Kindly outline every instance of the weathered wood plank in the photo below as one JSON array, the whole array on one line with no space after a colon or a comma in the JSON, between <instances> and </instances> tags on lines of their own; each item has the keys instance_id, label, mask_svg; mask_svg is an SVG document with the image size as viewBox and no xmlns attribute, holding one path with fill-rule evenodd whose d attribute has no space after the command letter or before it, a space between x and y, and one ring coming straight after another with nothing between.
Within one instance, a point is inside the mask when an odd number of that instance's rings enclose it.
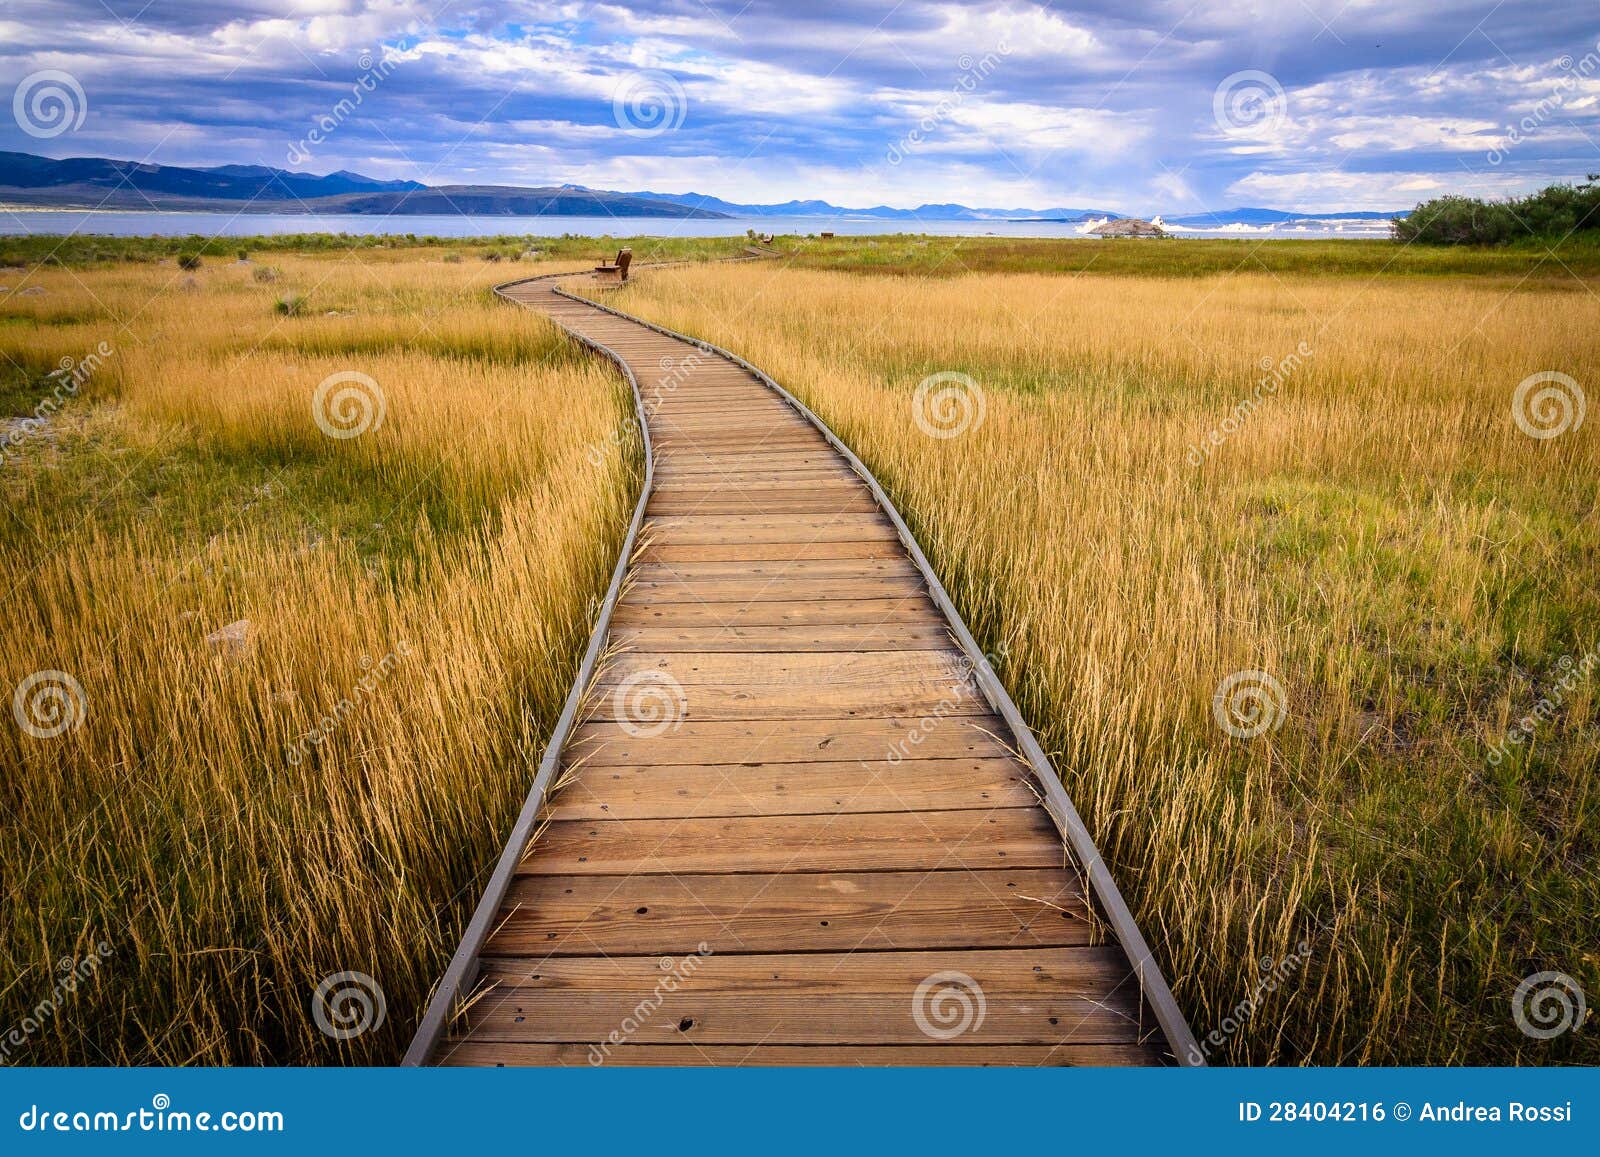
<instances>
[{"instance_id":1,"label":"weathered wood plank","mask_svg":"<svg viewBox=\"0 0 1600 1157\"><path fill-rule=\"evenodd\" d=\"M1008 868L988 870L643 875L627 878L593 875L521 875L515 880L488 950L491 956L540 960L556 956L688 954L704 943L717 953L759 953L1023 947L1088 945L1097 939L1076 873L1055 869Z\"/></svg>"},{"instance_id":2,"label":"weathered wood plank","mask_svg":"<svg viewBox=\"0 0 1600 1157\"><path fill-rule=\"evenodd\" d=\"M537 852L519 865L518 875L559 874L627 875L671 873L847 871L1023 867L1062 867L1065 857L1060 840L1040 807L995 810L846 815L616 821L552 821L539 841Z\"/></svg>"},{"instance_id":3,"label":"weathered wood plank","mask_svg":"<svg viewBox=\"0 0 1600 1157\"><path fill-rule=\"evenodd\" d=\"M821 626L808 629L764 626L734 627L616 627L610 639L618 648L658 652L777 651L809 651L822 652L913 649L940 650L950 647L952 640L947 628L921 624L894 624L883 626Z\"/></svg>"},{"instance_id":4,"label":"weathered wood plank","mask_svg":"<svg viewBox=\"0 0 1600 1157\"><path fill-rule=\"evenodd\" d=\"M602 712L576 729L568 748L571 758L587 766L745 762L754 763L877 760L890 758L892 753L924 759L1001 757L1010 754L1000 737L1006 734L1003 722L993 715L937 717L929 719L865 719L831 718L717 722L684 721L658 734L638 734Z\"/></svg>"},{"instance_id":5,"label":"weathered wood plank","mask_svg":"<svg viewBox=\"0 0 1600 1157\"><path fill-rule=\"evenodd\" d=\"M1151 1066L1160 1063L1150 1046L1107 1044L1081 1045L974 1045L930 1040L926 1045L892 1046L852 1044L843 1046L743 1045L717 1046L685 1043L668 1045L640 1044L611 1045L605 1040L590 1042L449 1042L441 1047L439 1061L442 1065L484 1067L590 1067L607 1064L646 1067L698 1065L717 1067L885 1067L912 1066L1013 1067Z\"/></svg>"},{"instance_id":6,"label":"weathered wood plank","mask_svg":"<svg viewBox=\"0 0 1600 1157\"><path fill-rule=\"evenodd\" d=\"M690 984L660 995L652 1016L639 1018L641 1000L657 1000L651 992L593 993L526 991L500 1001L482 1000L467 1015L474 1041L549 1041L602 1039L628 1022L635 1027L627 1036L638 1043L755 1044L912 1044L929 1041L927 1013L919 1023L911 993L818 995L795 998L763 993L701 993ZM1057 992L1021 997L1006 993L985 997L985 1016L963 1035L969 1043L999 1044L1140 1043L1150 1030L1140 1023L1137 999L1119 990L1089 999Z\"/></svg>"},{"instance_id":7,"label":"weathered wood plank","mask_svg":"<svg viewBox=\"0 0 1600 1157\"><path fill-rule=\"evenodd\" d=\"M586 767L559 793L547 811L556 819L611 819L891 812L992 808L998 806L1027 807L1038 801L1026 771L1012 759L997 758L986 760L915 760L770 764L646 765L628 768Z\"/></svg>"},{"instance_id":8,"label":"weathered wood plank","mask_svg":"<svg viewBox=\"0 0 1600 1157\"><path fill-rule=\"evenodd\" d=\"M603 685L626 682L647 671L666 675L681 685L716 684L747 686L774 683L790 684L810 682L883 684L911 681L964 682L971 677L963 655L951 648L943 651L836 652L832 653L788 652L687 654L672 652L631 651L614 657L602 671L598 682Z\"/></svg>"}]
</instances>

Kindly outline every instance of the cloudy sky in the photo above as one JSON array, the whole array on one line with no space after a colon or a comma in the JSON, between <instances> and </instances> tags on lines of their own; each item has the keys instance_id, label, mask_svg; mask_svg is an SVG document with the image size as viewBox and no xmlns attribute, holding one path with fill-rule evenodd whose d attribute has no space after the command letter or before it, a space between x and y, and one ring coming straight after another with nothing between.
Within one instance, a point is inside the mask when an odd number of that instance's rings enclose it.
<instances>
[{"instance_id":1,"label":"cloudy sky","mask_svg":"<svg viewBox=\"0 0 1600 1157\"><path fill-rule=\"evenodd\" d=\"M611 189L709 193L739 202L819 198L846 205L939 203L1171 212L1257 205L1306 210L1402 208L1446 190L1498 195L1600 172L1600 1L1585 0L1078 0L947 3L924 0L640 0L624 4L448 0L6 0L0 8L0 79L9 107L0 122L0 148L58 156L101 155L184 165L259 163L317 173L340 169L440 183L580 184Z\"/></svg>"}]
</instances>

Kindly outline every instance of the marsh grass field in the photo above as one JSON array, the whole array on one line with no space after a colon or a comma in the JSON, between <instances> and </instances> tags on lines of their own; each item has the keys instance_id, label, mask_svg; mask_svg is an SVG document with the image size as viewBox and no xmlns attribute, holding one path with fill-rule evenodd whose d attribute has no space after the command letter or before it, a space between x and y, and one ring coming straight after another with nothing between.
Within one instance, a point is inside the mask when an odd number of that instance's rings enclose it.
<instances>
[{"instance_id":1,"label":"marsh grass field","mask_svg":"<svg viewBox=\"0 0 1600 1157\"><path fill-rule=\"evenodd\" d=\"M787 242L788 260L647 270L607 303L734 349L799 394L861 455L890 492L1063 775L1213 1063L1597 1063L1594 1021L1549 1041L1518 1031L1511 998L1525 976L1562 971L1599 995L1600 676L1572 678L1600 648L1596 420L1534 438L1512 414L1518 384L1545 370L1600 384L1600 262L1591 248L1440 251L1375 242L1028 242L900 237ZM622 378L489 290L497 281L587 265L614 243L565 241L513 264L507 242L321 250L233 242L184 271L169 251L86 238L43 256L0 241L0 399L19 419L56 397L42 426L10 426L1 476L5 689L38 671L68 672L82 688L82 723L48 739L2 728L0 1026L35 1023L6 1063L304 1063L396 1060L504 838L569 683L638 489L639 453ZM310 1009L320 981L345 971L369 974L386 994L386 1023L346 1043L319 1031ZM384 417L353 437L327 435L313 413L318 384L354 371L377 383ZM1269 675L1270 726L1247 738L1219 726L1218 686L1241 671ZM724 242L635 242L635 262L737 253ZM39 1017L63 970L94 955L97 966ZM51 373L111 346L72 391ZM918 385L939 373L971 382L932 401ZM1525 743L1501 745L1555 688ZM246 619L243 643L206 637Z\"/></svg>"}]
</instances>

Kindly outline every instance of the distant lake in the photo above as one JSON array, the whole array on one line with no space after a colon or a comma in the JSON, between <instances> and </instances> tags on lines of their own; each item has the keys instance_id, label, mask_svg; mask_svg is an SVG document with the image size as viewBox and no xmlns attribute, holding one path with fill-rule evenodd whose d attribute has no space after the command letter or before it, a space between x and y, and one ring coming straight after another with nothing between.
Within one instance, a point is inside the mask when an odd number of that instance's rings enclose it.
<instances>
[{"instance_id":1,"label":"distant lake","mask_svg":"<svg viewBox=\"0 0 1600 1157\"><path fill-rule=\"evenodd\" d=\"M693 219L596 216L401 216L63 210L24 210L0 208L0 235L226 236L320 233L436 236L465 238L502 235L543 236L614 236L704 237L743 236L746 231L798 234L829 232L851 235L912 234L1049 238L1084 236L1086 225L1044 221L899 220L808 217ZM1174 229L1181 237L1368 238L1388 236L1388 221L1353 221L1264 226L1235 226L1219 230Z\"/></svg>"}]
</instances>

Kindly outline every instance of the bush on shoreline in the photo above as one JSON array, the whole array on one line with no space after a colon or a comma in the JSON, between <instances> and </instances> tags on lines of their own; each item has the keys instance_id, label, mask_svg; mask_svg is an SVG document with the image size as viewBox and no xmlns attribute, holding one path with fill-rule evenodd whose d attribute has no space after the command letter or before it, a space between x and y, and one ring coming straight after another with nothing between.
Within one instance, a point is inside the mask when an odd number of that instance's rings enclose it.
<instances>
[{"instance_id":1,"label":"bush on shoreline","mask_svg":"<svg viewBox=\"0 0 1600 1157\"><path fill-rule=\"evenodd\" d=\"M1516 241L1534 239L1559 240L1584 231L1600 231L1600 175L1590 174L1587 184L1556 184L1528 196L1498 202L1463 196L1448 196L1422 202L1410 216L1393 222L1394 238L1399 241L1441 245L1501 245Z\"/></svg>"}]
</instances>

